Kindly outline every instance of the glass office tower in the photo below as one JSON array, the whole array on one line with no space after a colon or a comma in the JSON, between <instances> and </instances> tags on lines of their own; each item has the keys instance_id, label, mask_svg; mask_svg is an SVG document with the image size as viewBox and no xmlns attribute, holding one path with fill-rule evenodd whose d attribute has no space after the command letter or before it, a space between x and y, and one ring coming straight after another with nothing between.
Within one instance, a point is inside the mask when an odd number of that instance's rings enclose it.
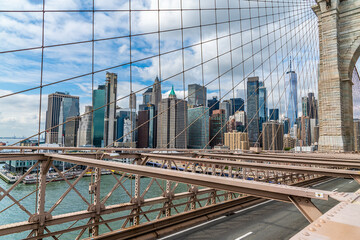
<instances>
[{"instance_id":1,"label":"glass office tower","mask_svg":"<svg viewBox=\"0 0 360 240\"><path fill-rule=\"evenodd\" d=\"M105 85L99 85L97 89L93 91L93 110L94 108L93 117L92 133L93 145L96 147L101 147L102 145L104 134L104 125L105 109L104 107L97 110L96 109L105 105Z\"/></svg>"}]
</instances>

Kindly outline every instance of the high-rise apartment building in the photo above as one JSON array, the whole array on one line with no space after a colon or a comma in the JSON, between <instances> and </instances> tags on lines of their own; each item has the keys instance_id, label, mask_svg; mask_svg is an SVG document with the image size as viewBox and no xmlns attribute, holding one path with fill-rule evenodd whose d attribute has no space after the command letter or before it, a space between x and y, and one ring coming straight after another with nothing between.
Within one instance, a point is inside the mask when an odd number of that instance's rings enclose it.
<instances>
[{"instance_id":1,"label":"high-rise apartment building","mask_svg":"<svg viewBox=\"0 0 360 240\"><path fill-rule=\"evenodd\" d=\"M91 112L92 110L92 106L85 106L85 113L89 113L84 115L83 115L80 120L78 132L77 137L77 145L78 147L87 146L91 146L92 144L92 119L93 113Z\"/></svg>"},{"instance_id":2,"label":"high-rise apartment building","mask_svg":"<svg viewBox=\"0 0 360 240\"><path fill-rule=\"evenodd\" d=\"M98 89L93 90L93 100L92 104L93 108L92 137L92 143L95 147L99 147L103 146L104 134L104 127L105 109L104 105L106 104L105 97L105 85L100 85L99 84Z\"/></svg>"},{"instance_id":3,"label":"high-rise apartment building","mask_svg":"<svg viewBox=\"0 0 360 240\"><path fill-rule=\"evenodd\" d=\"M189 126L187 132L188 130L188 147L194 149L203 149L207 144L209 140L209 117L207 113L208 107L202 106L198 106L200 107L190 108L188 110L188 124Z\"/></svg>"},{"instance_id":4,"label":"high-rise apartment building","mask_svg":"<svg viewBox=\"0 0 360 240\"><path fill-rule=\"evenodd\" d=\"M186 129L187 125L187 102L181 99L177 99L173 87L168 98L161 100L158 110L159 114L157 118L157 148L187 148L187 133Z\"/></svg>"},{"instance_id":5,"label":"high-rise apartment building","mask_svg":"<svg viewBox=\"0 0 360 240\"><path fill-rule=\"evenodd\" d=\"M227 126L227 122L225 119L225 112L222 108L218 110L214 110L213 113L210 118L210 146L213 147L217 145L223 145L224 143L224 133L226 132Z\"/></svg>"},{"instance_id":6,"label":"high-rise apartment building","mask_svg":"<svg viewBox=\"0 0 360 240\"><path fill-rule=\"evenodd\" d=\"M283 140L284 134L284 125L281 123L275 121L271 121L269 122L263 123L263 133L262 131L263 149L266 150L283 150L284 138Z\"/></svg>"},{"instance_id":7,"label":"high-rise apartment building","mask_svg":"<svg viewBox=\"0 0 360 240\"><path fill-rule=\"evenodd\" d=\"M310 117L308 117L302 116L301 119L300 130L300 134L303 145L304 146L311 146L311 132L310 121Z\"/></svg>"},{"instance_id":8,"label":"high-rise apartment building","mask_svg":"<svg viewBox=\"0 0 360 240\"><path fill-rule=\"evenodd\" d=\"M105 102L106 106L105 108L104 129L104 147L105 147L113 143L115 139L116 133L116 111L117 89L117 75L118 74L106 72L105 93Z\"/></svg>"},{"instance_id":9,"label":"high-rise apartment building","mask_svg":"<svg viewBox=\"0 0 360 240\"><path fill-rule=\"evenodd\" d=\"M207 88L198 84L189 84L188 87L188 103L189 107L200 106L206 106L207 92Z\"/></svg>"},{"instance_id":10,"label":"high-rise apartment building","mask_svg":"<svg viewBox=\"0 0 360 240\"><path fill-rule=\"evenodd\" d=\"M62 138L64 134L64 129L63 125L59 130L59 127L54 127L62 123L63 123L67 116L67 114L70 116L79 116L79 97L69 95L69 93L59 92L55 92L55 93L48 95L48 105L46 115L46 143L58 143L59 137ZM67 99L63 104L63 99ZM62 113L60 112L62 108Z\"/></svg>"},{"instance_id":11,"label":"high-rise apartment building","mask_svg":"<svg viewBox=\"0 0 360 240\"><path fill-rule=\"evenodd\" d=\"M233 131L224 134L225 141L224 144L225 146L229 147L229 150L248 150L249 148L248 134L245 132L241 132Z\"/></svg>"},{"instance_id":12,"label":"high-rise apartment building","mask_svg":"<svg viewBox=\"0 0 360 240\"><path fill-rule=\"evenodd\" d=\"M252 146L256 143L258 142L259 134L260 134L259 123L259 77L249 77L247 83L247 127L249 138L250 146Z\"/></svg>"}]
</instances>

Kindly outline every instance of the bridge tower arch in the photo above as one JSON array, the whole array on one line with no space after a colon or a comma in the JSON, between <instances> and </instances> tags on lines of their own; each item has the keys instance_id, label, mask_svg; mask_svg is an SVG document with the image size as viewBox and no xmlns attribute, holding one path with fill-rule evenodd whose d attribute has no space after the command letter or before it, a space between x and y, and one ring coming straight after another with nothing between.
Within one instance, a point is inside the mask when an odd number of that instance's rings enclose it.
<instances>
[{"instance_id":1,"label":"bridge tower arch","mask_svg":"<svg viewBox=\"0 0 360 240\"><path fill-rule=\"evenodd\" d=\"M319 151L352 151L354 147L353 114L352 83L352 75L355 64L360 55L360 0L317 0L317 5L312 7L318 18L319 32L320 61L319 68L319 120L320 128Z\"/></svg>"}]
</instances>

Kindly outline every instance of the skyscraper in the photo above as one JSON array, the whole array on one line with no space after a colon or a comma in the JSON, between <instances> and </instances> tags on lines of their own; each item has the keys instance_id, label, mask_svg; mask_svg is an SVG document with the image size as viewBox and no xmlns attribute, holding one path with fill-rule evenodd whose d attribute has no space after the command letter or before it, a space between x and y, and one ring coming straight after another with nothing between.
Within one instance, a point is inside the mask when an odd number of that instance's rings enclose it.
<instances>
[{"instance_id":1,"label":"skyscraper","mask_svg":"<svg viewBox=\"0 0 360 240\"><path fill-rule=\"evenodd\" d=\"M136 110L136 95L135 93L131 93L129 97L129 108L132 109Z\"/></svg>"},{"instance_id":2,"label":"skyscraper","mask_svg":"<svg viewBox=\"0 0 360 240\"><path fill-rule=\"evenodd\" d=\"M208 100L207 99L208 103L209 113L210 117L212 115L214 110L218 110L220 105L219 101L217 100L217 96L213 96L213 98Z\"/></svg>"},{"instance_id":3,"label":"skyscraper","mask_svg":"<svg viewBox=\"0 0 360 240\"><path fill-rule=\"evenodd\" d=\"M46 115L46 129L48 129L46 135L46 143L58 143L59 133L59 128L60 127L54 127L56 126L60 123L60 112L62 104L62 99L67 98L74 99L74 105L77 100L77 105L78 107L79 97L69 95L69 93L59 92L55 92L55 93L48 95L48 105ZM68 104L65 104L63 111L68 112ZM62 126L61 130L60 137L62 137L64 128ZM62 114L62 120L61 122L64 122L64 114ZM73 100L69 101L72 102Z\"/></svg>"},{"instance_id":4,"label":"skyscraper","mask_svg":"<svg viewBox=\"0 0 360 240\"><path fill-rule=\"evenodd\" d=\"M118 74L106 72L105 93L105 101L106 105L105 109L104 128L104 147L105 147L113 143L115 139L116 133L116 110L117 88L117 75Z\"/></svg>"},{"instance_id":5,"label":"skyscraper","mask_svg":"<svg viewBox=\"0 0 360 240\"><path fill-rule=\"evenodd\" d=\"M77 145L78 147L85 146L91 146L92 144L92 118L93 114L91 113L92 109L92 106L85 106L85 112L91 112L82 116L80 121L79 126L77 137Z\"/></svg>"},{"instance_id":6,"label":"skyscraper","mask_svg":"<svg viewBox=\"0 0 360 240\"><path fill-rule=\"evenodd\" d=\"M219 108L224 110L225 112L225 119L228 120L230 116L231 114L232 116L232 109L231 107L232 105L230 100L224 100L224 101L220 103L220 107Z\"/></svg>"},{"instance_id":7,"label":"skyscraper","mask_svg":"<svg viewBox=\"0 0 360 240\"><path fill-rule=\"evenodd\" d=\"M77 136L79 125L79 119L77 118L70 117L66 119L66 121L70 121L66 123L66 125L64 137L64 146L69 147L76 147L77 145Z\"/></svg>"},{"instance_id":8,"label":"skyscraper","mask_svg":"<svg viewBox=\"0 0 360 240\"><path fill-rule=\"evenodd\" d=\"M309 116L309 110L310 106L309 105L309 101L308 97L302 97L302 116L306 116L305 117Z\"/></svg>"},{"instance_id":9,"label":"skyscraper","mask_svg":"<svg viewBox=\"0 0 360 240\"><path fill-rule=\"evenodd\" d=\"M261 133L262 129L262 123L266 122L267 120L267 91L263 81L259 82L259 130Z\"/></svg>"},{"instance_id":10,"label":"skyscraper","mask_svg":"<svg viewBox=\"0 0 360 240\"><path fill-rule=\"evenodd\" d=\"M151 104L155 105L156 110L158 110L158 106L161 101L162 97L161 88L161 82L160 82L158 77L156 77L153 85L152 92Z\"/></svg>"},{"instance_id":11,"label":"skyscraper","mask_svg":"<svg viewBox=\"0 0 360 240\"><path fill-rule=\"evenodd\" d=\"M269 120L278 121L279 119L279 109L270 109L269 112Z\"/></svg>"},{"instance_id":12,"label":"skyscraper","mask_svg":"<svg viewBox=\"0 0 360 240\"><path fill-rule=\"evenodd\" d=\"M259 127L259 77L249 77L247 83L247 113L248 133L250 145L251 146L253 146L257 141L258 143L259 132L260 134Z\"/></svg>"},{"instance_id":13,"label":"skyscraper","mask_svg":"<svg viewBox=\"0 0 360 240\"><path fill-rule=\"evenodd\" d=\"M145 148L149 147L149 110L142 110L138 112L138 118L137 122L138 132L138 138L137 147L140 148Z\"/></svg>"},{"instance_id":14,"label":"skyscraper","mask_svg":"<svg viewBox=\"0 0 360 240\"><path fill-rule=\"evenodd\" d=\"M93 114L92 135L92 144L96 147L101 147L104 139L104 125L105 111L105 107L102 107L106 104L105 97L105 85L100 85L99 84L98 89L93 90L93 110L94 110Z\"/></svg>"},{"instance_id":15,"label":"skyscraper","mask_svg":"<svg viewBox=\"0 0 360 240\"><path fill-rule=\"evenodd\" d=\"M206 106L207 92L207 91L206 87L204 87L198 84L189 84L188 87L188 104L190 107L197 106Z\"/></svg>"},{"instance_id":16,"label":"skyscraper","mask_svg":"<svg viewBox=\"0 0 360 240\"><path fill-rule=\"evenodd\" d=\"M272 122L267 122L263 123L263 133L262 131L263 149L266 150L283 150L283 145L284 141L283 136L284 138L284 126L282 123L271 121Z\"/></svg>"},{"instance_id":17,"label":"skyscraper","mask_svg":"<svg viewBox=\"0 0 360 240\"><path fill-rule=\"evenodd\" d=\"M188 110L188 121L189 127L187 131L188 131L188 147L194 149L203 149L207 144L209 140L209 117L207 113L203 114L208 110L208 107L202 106L198 106L200 107L190 108Z\"/></svg>"},{"instance_id":18,"label":"skyscraper","mask_svg":"<svg viewBox=\"0 0 360 240\"><path fill-rule=\"evenodd\" d=\"M213 147L217 145L223 145L224 143L224 132L225 134L227 128L225 118L225 112L222 108L218 110L214 110L213 113L210 118L210 146Z\"/></svg>"},{"instance_id":19,"label":"skyscraper","mask_svg":"<svg viewBox=\"0 0 360 240\"><path fill-rule=\"evenodd\" d=\"M58 144L63 145L64 143L65 133L67 122L66 124L62 124L63 123L69 118L79 116L79 97L73 96L68 95L68 97L63 97L60 106L59 125L60 123L59 129L58 140Z\"/></svg>"},{"instance_id":20,"label":"skyscraper","mask_svg":"<svg viewBox=\"0 0 360 240\"><path fill-rule=\"evenodd\" d=\"M157 148L187 148L187 134L186 130L187 124L187 102L181 99L177 99L173 87L168 98L162 99L159 105L159 112L157 128Z\"/></svg>"},{"instance_id":21,"label":"skyscraper","mask_svg":"<svg viewBox=\"0 0 360 240\"><path fill-rule=\"evenodd\" d=\"M130 128L135 129L136 125L136 112L133 108L132 112L130 109L123 109L119 108L121 109L117 109L116 118L116 138L117 142L135 142L136 138L136 131L134 131L130 134L127 134L132 130L124 129L129 127L130 124Z\"/></svg>"},{"instance_id":22,"label":"skyscraper","mask_svg":"<svg viewBox=\"0 0 360 240\"><path fill-rule=\"evenodd\" d=\"M245 107L244 106L244 100L241 98L232 98L230 99L231 105L231 111L230 115L234 115L236 113L234 112L240 111L244 111Z\"/></svg>"},{"instance_id":23,"label":"skyscraper","mask_svg":"<svg viewBox=\"0 0 360 240\"><path fill-rule=\"evenodd\" d=\"M150 104L152 100L152 96L153 88L148 88L143 94L143 104Z\"/></svg>"},{"instance_id":24,"label":"skyscraper","mask_svg":"<svg viewBox=\"0 0 360 240\"><path fill-rule=\"evenodd\" d=\"M292 63L290 59L290 71L286 73L289 74L290 88L290 92L288 96L289 100L288 102L288 106L287 117L289 118L290 122L290 127L294 127L293 126L295 122L298 117L298 113L297 96L297 74L292 69Z\"/></svg>"}]
</instances>

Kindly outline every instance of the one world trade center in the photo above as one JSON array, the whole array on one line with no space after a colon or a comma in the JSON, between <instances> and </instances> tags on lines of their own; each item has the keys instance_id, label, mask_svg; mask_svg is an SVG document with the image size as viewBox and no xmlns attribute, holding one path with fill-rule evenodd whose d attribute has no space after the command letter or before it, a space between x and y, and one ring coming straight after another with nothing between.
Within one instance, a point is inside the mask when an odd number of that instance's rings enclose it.
<instances>
[{"instance_id":1,"label":"one world trade center","mask_svg":"<svg viewBox=\"0 0 360 240\"><path fill-rule=\"evenodd\" d=\"M287 116L290 120L290 127L294 127L293 126L295 122L298 117L298 113L297 96L297 74L292 69L292 63L290 59L290 71L286 73L290 75L289 79L290 83L290 92L288 98L288 103L287 101L288 107Z\"/></svg>"}]
</instances>

